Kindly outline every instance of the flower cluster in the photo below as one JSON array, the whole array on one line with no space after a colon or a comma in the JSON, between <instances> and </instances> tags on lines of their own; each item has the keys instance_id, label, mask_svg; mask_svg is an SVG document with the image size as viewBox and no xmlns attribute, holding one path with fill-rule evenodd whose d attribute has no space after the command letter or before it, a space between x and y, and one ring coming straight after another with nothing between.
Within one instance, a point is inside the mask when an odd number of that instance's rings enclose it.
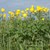
<instances>
[{"instance_id":1,"label":"flower cluster","mask_svg":"<svg viewBox=\"0 0 50 50\"><path fill-rule=\"evenodd\" d=\"M4 18L5 20L6 16L7 16L7 14L10 14L8 15L9 18L16 18L19 19L19 18L22 19L23 18L25 19L25 18L29 18L29 15L31 17L31 15L38 17L39 14L39 19L41 17L41 20L44 20L43 14L45 14L49 12L49 9L44 7L38 6L36 8L33 5L30 7L25 9L25 10L20 10L20 9L18 9L14 11L8 11L8 13L6 14L5 12L6 10L4 8L1 8L1 11L2 13L0 15L1 18ZM41 14L41 15L40 15ZM42 16L42 17L41 17Z\"/></svg>"}]
</instances>

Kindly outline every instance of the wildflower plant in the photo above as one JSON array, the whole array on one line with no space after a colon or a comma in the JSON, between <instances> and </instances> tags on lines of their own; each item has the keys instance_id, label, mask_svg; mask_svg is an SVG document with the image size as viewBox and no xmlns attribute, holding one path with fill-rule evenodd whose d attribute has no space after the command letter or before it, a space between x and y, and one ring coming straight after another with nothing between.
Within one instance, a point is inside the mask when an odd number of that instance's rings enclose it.
<instances>
[{"instance_id":1,"label":"wildflower plant","mask_svg":"<svg viewBox=\"0 0 50 50\"><path fill-rule=\"evenodd\" d=\"M49 11L49 9L47 8L43 8L45 7L38 6L35 8L34 8L33 4L30 8L26 8L25 10L20 10L20 9L13 11L8 11L9 16L8 18L6 12L5 14L5 9L3 8L1 9L0 20L0 50L50 50L50 21L48 17L49 14L50 16Z\"/></svg>"}]
</instances>

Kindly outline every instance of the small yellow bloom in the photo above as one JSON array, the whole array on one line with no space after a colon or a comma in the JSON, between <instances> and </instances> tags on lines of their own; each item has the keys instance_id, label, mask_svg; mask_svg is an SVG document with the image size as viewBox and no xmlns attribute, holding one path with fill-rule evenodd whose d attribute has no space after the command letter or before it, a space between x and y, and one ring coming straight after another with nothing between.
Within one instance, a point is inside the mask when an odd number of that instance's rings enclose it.
<instances>
[{"instance_id":1,"label":"small yellow bloom","mask_svg":"<svg viewBox=\"0 0 50 50\"><path fill-rule=\"evenodd\" d=\"M30 10L30 12L34 12L34 8L31 7Z\"/></svg>"},{"instance_id":2,"label":"small yellow bloom","mask_svg":"<svg viewBox=\"0 0 50 50\"><path fill-rule=\"evenodd\" d=\"M23 17L26 18L27 16L26 12L25 14L24 12Z\"/></svg>"},{"instance_id":3,"label":"small yellow bloom","mask_svg":"<svg viewBox=\"0 0 50 50\"><path fill-rule=\"evenodd\" d=\"M1 8L1 12L5 12L5 9L3 8Z\"/></svg>"},{"instance_id":4,"label":"small yellow bloom","mask_svg":"<svg viewBox=\"0 0 50 50\"><path fill-rule=\"evenodd\" d=\"M44 21L44 18L41 19Z\"/></svg>"},{"instance_id":5,"label":"small yellow bloom","mask_svg":"<svg viewBox=\"0 0 50 50\"><path fill-rule=\"evenodd\" d=\"M20 10L18 10L20 9L16 10L15 14L16 12L16 16L17 16L20 14Z\"/></svg>"},{"instance_id":6,"label":"small yellow bloom","mask_svg":"<svg viewBox=\"0 0 50 50\"><path fill-rule=\"evenodd\" d=\"M14 12L12 12L11 15L12 19L14 16Z\"/></svg>"},{"instance_id":7,"label":"small yellow bloom","mask_svg":"<svg viewBox=\"0 0 50 50\"><path fill-rule=\"evenodd\" d=\"M38 10L34 10L35 14L37 11Z\"/></svg>"},{"instance_id":8,"label":"small yellow bloom","mask_svg":"<svg viewBox=\"0 0 50 50\"><path fill-rule=\"evenodd\" d=\"M13 18L14 16L14 12L11 11L7 12L11 15L9 16Z\"/></svg>"},{"instance_id":9,"label":"small yellow bloom","mask_svg":"<svg viewBox=\"0 0 50 50\"><path fill-rule=\"evenodd\" d=\"M3 18L6 18L6 14L3 14Z\"/></svg>"},{"instance_id":10,"label":"small yellow bloom","mask_svg":"<svg viewBox=\"0 0 50 50\"><path fill-rule=\"evenodd\" d=\"M48 8L44 8L43 10L44 12L48 12L50 10Z\"/></svg>"},{"instance_id":11,"label":"small yellow bloom","mask_svg":"<svg viewBox=\"0 0 50 50\"><path fill-rule=\"evenodd\" d=\"M38 6L37 7L37 11L42 11L42 7Z\"/></svg>"},{"instance_id":12,"label":"small yellow bloom","mask_svg":"<svg viewBox=\"0 0 50 50\"><path fill-rule=\"evenodd\" d=\"M16 11L20 12L20 9L19 9Z\"/></svg>"},{"instance_id":13,"label":"small yellow bloom","mask_svg":"<svg viewBox=\"0 0 50 50\"><path fill-rule=\"evenodd\" d=\"M33 11L34 13L34 6L32 5L30 9L31 14Z\"/></svg>"},{"instance_id":14,"label":"small yellow bloom","mask_svg":"<svg viewBox=\"0 0 50 50\"><path fill-rule=\"evenodd\" d=\"M25 11L28 11L29 9L30 8L26 8Z\"/></svg>"}]
</instances>

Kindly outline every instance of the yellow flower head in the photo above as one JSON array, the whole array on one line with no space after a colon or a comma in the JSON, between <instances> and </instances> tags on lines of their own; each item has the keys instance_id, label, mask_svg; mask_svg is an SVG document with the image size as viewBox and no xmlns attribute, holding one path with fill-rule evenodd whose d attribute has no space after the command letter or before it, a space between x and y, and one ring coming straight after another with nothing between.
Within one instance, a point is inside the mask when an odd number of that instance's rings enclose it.
<instances>
[{"instance_id":1,"label":"yellow flower head","mask_svg":"<svg viewBox=\"0 0 50 50\"><path fill-rule=\"evenodd\" d=\"M34 8L31 7L30 10L30 12L34 12Z\"/></svg>"},{"instance_id":2,"label":"yellow flower head","mask_svg":"<svg viewBox=\"0 0 50 50\"><path fill-rule=\"evenodd\" d=\"M20 14L20 10L19 9L15 12L19 12Z\"/></svg>"},{"instance_id":3,"label":"yellow flower head","mask_svg":"<svg viewBox=\"0 0 50 50\"><path fill-rule=\"evenodd\" d=\"M13 19L14 16L14 12L10 11L8 12Z\"/></svg>"},{"instance_id":4,"label":"yellow flower head","mask_svg":"<svg viewBox=\"0 0 50 50\"><path fill-rule=\"evenodd\" d=\"M3 8L1 8L1 12L5 12L5 9Z\"/></svg>"},{"instance_id":5,"label":"yellow flower head","mask_svg":"<svg viewBox=\"0 0 50 50\"><path fill-rule=\"evenodd\" d=\"M37 11L42 11L42 7L38 6L37 7Z\"/></svg>"},{"instance_id":6,"label":"yellow flower head","mask_svg":"<svg viewBox=\"0 0 50 50\"><path fill-rule=\"evenodd\" d=\"M27 16L26 12L25 14L24 12L23 17L26 18Z\"/></svg>"},{"instance_id":7,"label":"yellow flower head","mask_svg":"<svg viewBox=\"0 0 50 50\"><path fill-rule=\"evenodd\" d=\"M30 8L26 8L25 11L28 11L29 9Z\"/></svg>"},{"instance_id":8,"label":"yellow flower head","mask_svg":"<svg viewBox=\"0 0 50 50\"><path fill-rule=\"evenodd\" d=\"M43 10L44 12L48 12L50 10L48 8L44 8Z\"/></svg>"},{"instance_id":9,"label":"yellow flower head","mask_svg":"<svg viewBox=\"0 0 50 50\"><path fill-rule=\"evenodd\" d=\"M30 12L33 13L34 11L34 6L32 5L30 9Z\"/></svg>"},{"instance_id":10,"label":"yellow flower head","mask_svg":"<svg viewBox=\"0 0 50 50\"><path fill-rule=\"evenodd\" d=\"M41 19L44 21L44 18Z\"/></svg>"},{"instance_id":11,"label":"yellow flower head","mask_svg":"<svg viewBox=\"0 0 50 50\"><path fill-rule=\"evenodd\" d=\"M3 14L3 18L6 18L6 14Z\"/></svg>"},{"instance_id":12,"label":"yellow flower head","mask_svg":"<svg viewBox=\"0 0 50 50\"><path fill-rule=\"evenodd\" d=\"M14 16L14 12L12 12L11 15L12 19Z\"/></svg>"},{"instance_id":13,"label":"yellow flower head","mask_svg":"<svg viewBox=\"0 0 50 50\"><path fill-rule=\"evenodd\" d=\"M16 15L18 15L20 14L20 10L18 10L20 9L16 10L15 14L16 12Z\"/></svg>"},{"instance_id":14,"label":"yellow flower head","mask_svg":"<svg viewBox=\"0 0 50 50\"><path fill-rule=\"evenodd\" d=\"M37 11L38 10L34 10L35 14Z\"/></svg>"}]
</instances>

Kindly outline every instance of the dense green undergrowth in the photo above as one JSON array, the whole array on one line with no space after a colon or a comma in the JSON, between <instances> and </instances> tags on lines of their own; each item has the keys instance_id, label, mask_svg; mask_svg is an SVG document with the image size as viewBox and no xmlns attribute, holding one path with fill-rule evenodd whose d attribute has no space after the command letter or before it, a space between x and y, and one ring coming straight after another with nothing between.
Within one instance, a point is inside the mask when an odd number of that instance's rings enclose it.
<instances>
[{"instance_id":1,"label":"dense green undergrowth","mask_svg":"<svg viewBox=\"0 0 50 50\"><path fill-rule=\"evenodd\" d=\"M9 20L5 21L7 20L0 21L0 50L50 50L50 20L45 20L47 19L43 20L35 20L32 18L28 18L30 19L22 20L17 20L19 19L15 20L16 19Z\"/></svg>"}]
</instances>

